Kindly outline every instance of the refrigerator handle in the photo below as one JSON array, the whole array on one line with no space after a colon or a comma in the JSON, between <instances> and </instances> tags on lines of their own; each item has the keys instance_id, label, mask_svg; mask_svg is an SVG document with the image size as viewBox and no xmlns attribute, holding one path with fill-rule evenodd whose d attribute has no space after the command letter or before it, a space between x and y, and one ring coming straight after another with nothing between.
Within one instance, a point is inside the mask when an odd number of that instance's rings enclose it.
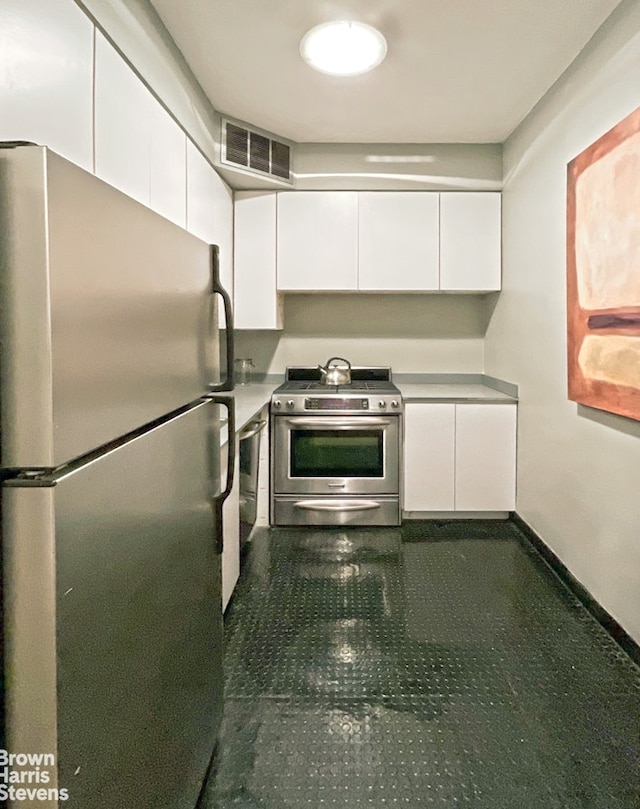
<instances>
[{"instance_id":1,"label":"refrigerator handle","mask_svg":"<svg viewBox=\"0 0 640 809\"><path fill-rule=\"evenodd\" d=\"M216 554L222 554L224 545L223 522L223 508L225 500L229 497L233 486L236 457L235 424L235 402L232 396L223 396L207 395L206 399L226 408L228 413L227 470L225 486L219 495L214 498L214 507L216 527Z\"/></svg>"},{"instance_id":2,"label":"refrigerator handle","mask_svg":"<svg viewBox=\"0 0 640 809\"><path fill-rule=\"evenodd\" d=\"M221 295L224 304L226 335L226 374L224 379L221 383L209 385L209 389L214 392L231 391L234 387L234 330L232 306L230 296L221 284L219 269L219 246L212 244L210 247L211 295Z\"/></svg>"}]
</instances>

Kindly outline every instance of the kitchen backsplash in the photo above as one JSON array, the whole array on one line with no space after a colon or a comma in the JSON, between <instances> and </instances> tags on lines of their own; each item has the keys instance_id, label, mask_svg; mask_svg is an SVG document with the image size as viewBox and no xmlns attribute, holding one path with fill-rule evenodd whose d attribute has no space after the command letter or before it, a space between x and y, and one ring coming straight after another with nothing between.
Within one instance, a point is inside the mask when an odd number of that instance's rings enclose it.
<instances>
[{"instance_id":1,"label":"kitchen backsplash","mask_svg":"<svg viewBox=\"0 0 640 809\"><path fill-rule=\"evenodd\" d=\"M282 373L287 365L320 363L334 355L345 356L356 365L390 365L396 373L482 373L484 369L484 336L491 313L490 296L373 294L364 296L344 294L326 294L306 295L285 295L284 331L236 331L236 356L252 357L257 373Z\"/></svg>"}]
</instances>

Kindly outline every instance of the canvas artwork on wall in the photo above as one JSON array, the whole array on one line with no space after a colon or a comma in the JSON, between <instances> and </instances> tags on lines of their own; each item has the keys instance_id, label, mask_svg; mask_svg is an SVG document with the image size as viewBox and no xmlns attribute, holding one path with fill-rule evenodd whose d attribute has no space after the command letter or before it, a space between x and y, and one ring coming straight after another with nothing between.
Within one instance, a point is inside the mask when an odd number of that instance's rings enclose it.
<instances>
[{"instance_id":1,"label":"canvas artwork on wall","mask_svg":"<svg viewBox=\"0 0 640 809\"><path fill-rule=\"evenodd\" d=\"M569 163L567 182L567 306L568 328L568 394L570 400L631 418L640 420L640 107L606 133Z\"/></svg>"}]
</instances>

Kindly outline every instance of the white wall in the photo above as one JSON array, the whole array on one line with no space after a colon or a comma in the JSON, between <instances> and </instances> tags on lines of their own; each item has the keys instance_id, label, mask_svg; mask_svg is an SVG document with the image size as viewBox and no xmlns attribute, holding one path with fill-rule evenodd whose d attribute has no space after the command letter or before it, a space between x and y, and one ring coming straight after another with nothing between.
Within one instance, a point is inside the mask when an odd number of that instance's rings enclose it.
<instances>
[{"instance_id":1,"label":"white wall","mask_svg":"<svg viewBox=\"0 0 640 809\"><path fill-rule=\"evenodd\" d=\"M251 357L259 372L282 373L287 365L324 363L332 355L344 356L356 365L390 365L396 373L434 372L482 373L487 312L482 296L401 294L285 294L284 313L285 332L238 332L236 336L236 356Z\"/></svg>"},{"instance_id":2,"label":"white wall","mask_svg":"<svg viewBox=\"0 0 640 809\"><path fill-rule=\"evenodd\" d=\"M503 197L503 288L487 332L485 362L486 373L518 383L520 394L519 417L517 510L592 594L635 639L640 642L640 423L580 406L567 400L566 342L565 235L566 166L569 161L640 104L640 3L624 1L566 74L507 142L504 152L505 182Z\"/></svg>"}]
</instances>

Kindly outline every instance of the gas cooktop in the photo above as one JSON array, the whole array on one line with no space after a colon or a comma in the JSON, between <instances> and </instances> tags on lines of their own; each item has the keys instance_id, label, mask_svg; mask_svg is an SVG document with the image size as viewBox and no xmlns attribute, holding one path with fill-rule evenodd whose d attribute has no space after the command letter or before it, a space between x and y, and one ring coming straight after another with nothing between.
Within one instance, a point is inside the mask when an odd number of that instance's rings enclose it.
<instances>
[{"instance_id":1,"label":"gas cooktop","mask_svg":"<svg viewBox=\"0 0 640 809\"><path fill-rule=\"evenodd\" d=\"M290 414L314 412L377 414L384 412L400 412L402 408L402 400L400 392L391 380L391 369L382 367L370 368L355 367L351 369L351 383L337 386L327 385L321 381L321 374L317 367L291 367L286 370L285 382L274 391L271 404L272 413L282 412L286 411Z\"/></svg>"},{"instance_id":2,"label":"gas cooktop","mask_svg":"<svg viewBox=\"0 0 640 809\"><path fill-rule=\"evenodd\" d=\"M378 381L354 380L349 384L345 384L337 386L333 386L317 381L300 381L296 380L283 383L277 390L281 392L317 391L330 393L343 392L354 392L358 391L371 392L399 392L395 385L389 381Z\"/></svg>"}]
</instances>

